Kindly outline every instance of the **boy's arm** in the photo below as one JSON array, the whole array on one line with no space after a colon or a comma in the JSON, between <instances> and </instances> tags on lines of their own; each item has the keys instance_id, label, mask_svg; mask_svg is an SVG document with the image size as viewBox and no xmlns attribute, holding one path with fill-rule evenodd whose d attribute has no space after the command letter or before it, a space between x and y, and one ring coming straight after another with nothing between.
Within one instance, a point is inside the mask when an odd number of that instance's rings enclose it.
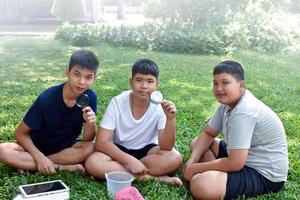
<instances>
[{"instance_id":1,"label":"boy's arm","mask_svg":"<svg viewBox=\"0 0 300 200\"><path fill-rule=\"evenodd\" d=\"M85 123L83 123L83 141L90 141L94 139L96 131L96 116L93 110L89 106L84 108L83 109L83 117L85 121Z\"/></svg>"},{"instance_id":2,"label":"boy's arm","mask_svg":"<svg viewBox=\"0 0 300 200\"><path fill-rule=\"evenodd\" d=\"M176 134L176 108L174 104L170 101L165 100L162 104L162 107L166 115L166 124L164 129L158 130L158 140L160 148L160 149L165 150L172 150L175 144Z\"/></svg>"},{"instance_id":3,"label":"boy's arm","mask_svg":"<svg viewBox=\"0 0 300 200\"><path fill-rule=\"evenodd\" d=\"M30 139L29 133L31 129L22 121L20 125L16 128L15 132L15 136L17 143L21 145L32 157L36 163L37 167L38 170L42 173L48 174L51 173L55 173L55 167L54 163L41 152L40 151L33 143L31 137Z\"/></svg>"},{"instance_id":4,"label":"boy's arm","mask_svg":"<svg viewBox=\"0 0 300 200\"><path fill-rule=\"evenodd\" d=\"M209 147L212 143L214 139L219 133L213 129L207 126L203 130L201 134L198 137L194 146L193 151L191 156L188 160L185 166L183 171L184 177L188 180L190 180L194 174L200 173L211 170L223 171L224 172L238 171L244 166L247 159L248 149L236 149L228 151L228 157L224 158L217 159L209 162L197 163L203 154Z\"/></svg>"},{"instance_id":5,"label":"boy's arm","mask_svg":"<svg viewBox=\"0 0 300 200\"><path fill-rule=\"evenodd\" d=\"M233 149L235 150L230 150L228 154L228 157L220 158L212 161L200 163L197 163L190 165L189 169L184 172L184 177L188 180L189 180L193 177L192 176L198 173L202 173L206 171L210 171L212 170L226 172L232 172L239 171L245 164L247 159L248 153L248 149Z\"/></svg>"},{"instance_id":6,"label":"boy's arm","mask_svg":"<svg viewBox=\"0 0 300 200\"><path fill-rule=\"evenodd\" d=\"M194 163L198 162L202 155L206 152L213 142L215 137L217 137L218 133L219 132L213 129L208 126L206 126L202 131L197 138L196 142L193 149L192 153L186 164L187 166Z\"/></svg>"},{"instance_id":7,"label":"boy's arm","mask_svg":"<svg viewBox=\"0 0 300 200\"><path fill-rule=\"evenodd\" d=\"M147 173L148 169L145 167L143 163L134 157L126 153L121 150L112 142L113 136L113 131L108 129L100 128L100 129L97 136L95 144L95 149L98 151L102 152L123 165L128 168L129 171L134 174L143 174Z\"/></svg>"}]
</instances>

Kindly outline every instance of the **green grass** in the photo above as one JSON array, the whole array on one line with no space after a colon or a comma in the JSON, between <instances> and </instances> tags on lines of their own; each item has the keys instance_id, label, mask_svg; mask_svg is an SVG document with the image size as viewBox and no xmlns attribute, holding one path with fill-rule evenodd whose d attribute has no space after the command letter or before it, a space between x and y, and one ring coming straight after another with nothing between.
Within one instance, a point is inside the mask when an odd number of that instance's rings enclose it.
<instances>
[{"instance_id":1,"label":"green grass","mask_svg":"<svg viewBox=\"0 0 300 200\"><path fill-rule=\"evenodd\" d=\"M256 199L299 199L300 183L300 102L300 58L299 54L281 55L267 55L248 51L244 51L228 56L209 56L183 55L141 51L129 48L116 48L104 45L90 48L98 55L101 61L101 68L96 82L93 87L99 97L97 118L99 122L110 99L124 90L129 89L128 80L130 78L131 66L137 59L144 57L151 58L159 65L161 70L160 81L160 88L168 99L172 100L177 106L178 111L177 120L177 140L176 147L182 154L186 162L190 154L188 146L192 138L198 135L199 131L216 108L218 104L211 93L211 75L213 66L224 59L231 58L239 61L245 66L247 86L256 96L272 108L283 121L288 139L290 167L287 183L283 191L277 194L264 195ZM20 121L39 93L51 86L65 81L64 70L68 64L69 56L76 48L48 38L36 37L1 37L0 44L0 142L14 141L13 132ZM42 175L38 173L28 173L21 175L14 169L0 163L0 199L11 199L18 194L17 185L57 179L62 179L71 189L71 199L108 199L105 182L91 180L90 176L63 172L50 176ZM144 183L134 181L133 185L137 187L145 198L149 200L166 199L192 199L187 182L183 188L174 187L151 181ZM182 172L177 173L182 179Z\"/></svg>"}]
</instances>

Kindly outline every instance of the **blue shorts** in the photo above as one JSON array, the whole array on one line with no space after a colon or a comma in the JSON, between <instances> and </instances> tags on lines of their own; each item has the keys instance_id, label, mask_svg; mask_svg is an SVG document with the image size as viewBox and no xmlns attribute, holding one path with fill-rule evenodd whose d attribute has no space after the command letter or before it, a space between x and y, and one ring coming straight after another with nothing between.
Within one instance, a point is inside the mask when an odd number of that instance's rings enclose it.
<instances>
[{"instance_id":1,"label":"blue shorts","mask_svg":"<svg viewBox=\"0 0 300 200\"><path fill-rule=\"evenodd\" d=\"M226 194L224 198L225 200L230 199L235 199L239 196L250 197L254 197L263 194L274 192L278 192L283 186L285 182L284 181L280 182L273 182L269 180L262 175L258 173L255 169L245 166L238 172L228 172L228 175L226 187ZM221 139L219 147L219 152L217 158L228 157L226 146L225 142Z\"/></svg>"},{"instance_id":2,"label":"blue shorts","mask_svg":"<svg viewBox=\"0 0 300 200\"><path fill-rule=\"evenodd\" d=\"M156 146L157 146L159 145L155 144L152 143L147 145L141 149L128 149L125 147L121 145L115 144L119 149L126 153L131 155L136 158L140 160L142 158L146 156L150 149L151 149Z\"/></svg>"}]
</instances>

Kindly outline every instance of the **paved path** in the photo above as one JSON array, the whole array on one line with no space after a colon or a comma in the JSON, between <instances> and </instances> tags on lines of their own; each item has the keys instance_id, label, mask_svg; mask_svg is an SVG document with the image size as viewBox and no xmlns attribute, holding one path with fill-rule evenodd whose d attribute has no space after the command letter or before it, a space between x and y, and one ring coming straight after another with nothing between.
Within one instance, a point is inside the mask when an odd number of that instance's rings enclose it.
<instances>
[{"instance_id":1,"label":"paved path","mask_svg":"<svg viewBox=\"0 0 300 200\"><path fill-rule=\"evenodd\" d=\"M56 23L43 23L39 22L38 24L0 24L0 36L13 35L26 35L30 36L47 35L52 35L56 32L54 31L62 24ZM126 19L124 20L117 20L116 18L116 14L105 14L102 19L101 25L102 24L109 25L109 26L130 25L135 26L143 24L143 23L148 20L142 16L143 15L137 14L126 14Z\"/></svg>"},{"instance_id":2,"label":"paved path","mask_svg":"<svg viewBox=\"0 0 300 200\"><path fill-rule=\"evenodd\" d=\"M28 24L24 25L16 24L13 24L9 25L0 25L0 36L13 35L26 35L30 36L47 35L53 35L59 24Z\"/></svg>"}]
</instances>

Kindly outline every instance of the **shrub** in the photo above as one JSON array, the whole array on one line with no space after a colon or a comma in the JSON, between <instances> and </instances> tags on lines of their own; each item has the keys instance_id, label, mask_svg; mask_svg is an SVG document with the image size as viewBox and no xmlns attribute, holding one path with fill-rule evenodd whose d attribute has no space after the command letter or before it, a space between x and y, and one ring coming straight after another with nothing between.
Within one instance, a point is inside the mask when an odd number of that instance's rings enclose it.
<instances>
[{"instance_id":1,"label":"shrub","mask_svg":"<svg viewBox=\"0 0 300 200\"><path fill-rule=\"evenodd\" d=\"M75 35L75 31L76 27L73 25L71 25L67 23L64 24L57 29L55 35L55 39L58 39L66 42L70 42L74 39Z\"/></svg>"},{"instance_id":2,"label":"shrub","mask_svg":"<svg viewBox=\"0 0 300 200\"><path fill-rule=\"evenodd\" d=\"M75 46L84 46L95 45L101 42L106 42L118 46L134 47L146 50L151 50L172 52L202 54L224 54L224 44L218 36L214 32L208 31L204 28L200 30L195 31L184 29L179 25L165 25L158 23L149 23L139 27L123 26L119 27L99 26L90 24L72 25L66 24L59 28L56 32L55 38L68 42Z\"/></svg>"},{"instance_id":3,"label":"shrub","mask_svg":"<svg viewBox=\"0 0 300 200\"><path fill-rule=\"evenodd\" d=\"M169 23L165 24L160 21L156 21L150 22L138 27L126 26L112 27L101 25L84 24L78 25L65 25L57 30L55 38L69 42L76 46L84 46L95 45L101 42L105 42L117 46L133 47L145 50L150 50L172 52L198 54L215 54L217 55L229 53L239 48L257 50L267 52L280 52L296 44L299 39L300 31L296 31L295 26L288 26L280 24L280 20L274 20L276 15L271 16L263 10L259 10L253 5L246 8L247 15L239 13L234 14L229 12L224 20L224 24L214 25L216 24L209 24L201 26L195 26L191 22ZM294 24L300 23L296 19Z\"/></svg>"},{"instance_id":4,"label":"shrub","mask_svg":"<svg viewBox=\"0 0 300 200\"><path fill-rule=\"evenodd\" d=\"M78 19L83 19L86 15L86 1L84 0L55 0L52 7L51 12L52 15L65 22L69 22Z\"/></svg>"}]
</instances>

